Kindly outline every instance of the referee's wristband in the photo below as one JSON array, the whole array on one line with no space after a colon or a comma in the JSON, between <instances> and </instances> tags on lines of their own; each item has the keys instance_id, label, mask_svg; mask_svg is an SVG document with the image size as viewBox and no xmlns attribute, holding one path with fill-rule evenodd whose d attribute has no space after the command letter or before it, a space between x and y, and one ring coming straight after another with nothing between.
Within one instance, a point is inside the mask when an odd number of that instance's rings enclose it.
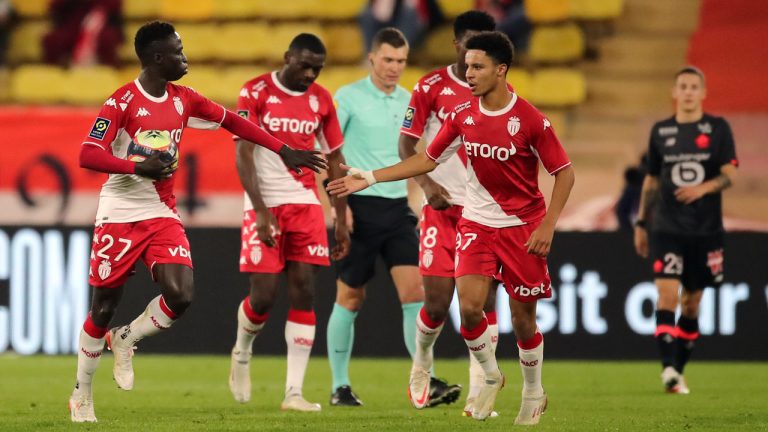
<instances>
[{"instance_id":1,"label":"referee's wristband","mask_svg":"<svg viewBox=\"0 0 768 432\"><path fill-rule=\"evenodd\" d=\"M644 220L636 220L634 224L636 228L637 227L645 229L646 227L646 221Z\"/></svg>"},{"instance_id":2,"label":"referee's wristband","mask_svg":"<svg viewBox=\"0 0 768 432\"><path fill-rule=\"evenodd\" d=\"M371 186L377 183L377 181L374 176L372 170L365 171L355 168L350 168L349 173L351 175L358 175L368 182L368 186Z\"/></svg>"}]
</instances>

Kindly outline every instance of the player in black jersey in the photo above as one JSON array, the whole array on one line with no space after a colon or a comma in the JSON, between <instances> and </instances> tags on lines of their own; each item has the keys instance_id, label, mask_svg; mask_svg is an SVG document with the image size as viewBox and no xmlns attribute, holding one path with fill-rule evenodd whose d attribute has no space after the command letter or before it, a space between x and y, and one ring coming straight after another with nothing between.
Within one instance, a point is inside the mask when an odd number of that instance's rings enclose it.
<instances>
[{"instance_id":1,"label":"player in black jersey","mask_svg":"<svg viewBox=\"0 0 768 432\"><path fill-rule=\"evenodd\" d=\"M634 240L637 253L644 257L649 257L649 242L655 280L659 295L656 310L656 337L662 362L662 382L668 392L685 394L690 393L682 373L699 335L698 318L700 301L705 287L718 287L723 279L723 233L721 192L732 185L738 163L730 127L725 119L704 113L702 103L706 96L705 79L703 73L696 67L686 67L676 74L672 95L676 103L676 111L674 116L657 123L652 127L648 151L648 171L643 184ZM681 309L681 315L675 324L675 312L679 302ZM682 284L682 295L678 294Z\"/></svg>"}]
</instances>

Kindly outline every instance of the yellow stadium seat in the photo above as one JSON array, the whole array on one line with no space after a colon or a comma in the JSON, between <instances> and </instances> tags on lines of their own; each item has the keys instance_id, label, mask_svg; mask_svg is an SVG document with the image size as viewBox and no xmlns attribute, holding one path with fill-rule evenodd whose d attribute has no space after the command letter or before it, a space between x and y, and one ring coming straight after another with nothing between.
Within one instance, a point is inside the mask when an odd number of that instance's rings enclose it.
<instances>
[{"instance_id":1,"label":"yellow stadium seat","mask_svg":"<svg viewBox=\"0 0 768 432\"><path fill-rule=\"evenodd\" d=\"M420 68L414 67L407 67L400 79L400 85L410 92L412 91L419 79L425 75L428 71Z\"/></svg>"},{"instance_id":2,"label":"yellow stadium seat","mask_svg":"<svg viewBox=\"0 0 768 432\"><path fill-rule=\"evenodd\" d=\"M8 53L8 58L11 63L36 62L41 61L43 56L42 39L49 30L49 24L44 21L27 21L19 25L12 33Z\"/></svg>"},{"instance_id":3,"label":"yellow stadium seat","mask_svg":"<svg viewBox=\"0 0 768 432\"><path fill-rule=\"evenodd\" d=\"M100 66L91 67L73 68L66 72L65 77L65 86L62 93L64 102L79 105L90 105L102 103L107 100L112 93L124 83L120 82L119 76L116 70L110 67Z\"/></svg>"},{"instance_id":4,"label":"yellow stadium seat","mask_svg":"<svg viewBox=\"0 0 768 432\"><path fill-rule=\"evenodd\" d=\"M117 78L121 85L125 84L134 80L138 77L141 70L137 64L136 66L130 66L121 68L117 70Z\"/></svg>"},{"instance_id":5,"label":"yellow stadium seat","mask_svg":"<svg viewBox=\"0 0 768 432\"><path fill-rule=\"evenodd\" d=\"M134 47L134 41L135 35L138 30L144 23L142 22L127 22L124 28L125 39L118 52L121 61L126 62L138 62Z\"/></svg>"},{"instance_id":6,"label":"yellow stadium seat","mask_svg":"<svg viewBox=\"0 0 768 432\"><path fill-rule=\"evenodd\" d=\"M13 100L18 103L48 104L57 103L63 99L62 92L66 86L65 71L58 67L42 65L29 65L22 66L14 70L10 81L10 93Z\"/></svg>"},{"instance_id":7,"label":"yellow stadium seat","mask_svg":"<svg viewBox=\"0 0 768 432\"><path fill-rule=\"evenodd\" d=\"M219 19L239 19L259 16L260 12L258 3L253 1L233 0L218 0L214 1L213 16Z\"/></svg>"},{"instance_id":8,"label":"yellow stadium seat","mask_svg":"<svg viewBox=\"0 0 768 432\"><path fill-rule=\"evenodd\" d=\"M12 6L22 18L34 18L45 17L48 13L48 7L51 0L12 0Z\"/></svg>"},{"instance_id":9,"label":"yellow stadium seat","mask_svg":"<svg viewBox=\"0 0 768 432\"><path fill-rule=\"evenodd\" d=\"M520 96L527 99L531 98L532 92L532 77L525 69L513 68L507 72L507 82L511 84L515 92Z\"/></svg>"},{"instance_id":10,"label":"yellow stadium seat","mask_svg":"<svg viewBox=\"0 0 768 432\"><path fill-rule=\"evenodd\" d=\"M535 27L530 40L529 54L532 61L543 63L561 63L573 61L581 58L583 55L585 44L584 36L580 28L572 23L554 26L543 26Z\"/></svg>"},{"instance_id":11,"label":"yellow stadium seat","mask_svg":"<svg viewBox=\"0 0 768 432\"><path fill-rule=\"evenodd\" d=\"M320 85L324 87L333 95L341 87L356 81L368 75L369 72L367 68L355 66L343 66L341 67L332 67L323 70L317 81Z\"/></svg>"},{"instance_id":12,"label":"yellow stadium seat","mask_svg":"<svg viewBox=\"0 0 768 432\"><path fill-rule=\"evenodd\" d=\"M324 42L327 48L329 61L343 63L351 63L362 60L364 53L364 45L362 32L357 24L342 24L329 26L325 28L325 38Z\"/></svg>"},{"instance_id":13,"label":"yellow stadium seat","mask_svg":"<svg viewBox=\"0 0 768 432\"><path fill-rule=\"evenodd\" d=\"M284 55L294 37L301 33L311 33L317 35L321 40L325 40L322 28L319 25L310 23L278 23L270 28L269 43L265 43L266 55L267 60L278 63L283 63Z\"/></svg>"},{"instance_id":14,"label":"yellow stadium seat","mask_svg":"<svg viewBox=\"0 0 768 432\"><path fill-rule=\"evenodd\" d=\"M455 62L456 58L456 52L453 43L454 38L452 25L445 25L436 29L429 34L420 52L429 59L429 62L436 64L449 64Z\"/></svg>"},{"instance_id":15,"label":"yellow stadium seat","mask_svg":"<svg viewBox=\"0 0 768 432\"><path fill-rule=\"evenodd\" d=\"M536 24L563 21L569 18L571 10L570 4L572 0L525 0L524 5L525 13L529 20Z\"/></svg>"},{"instance_id":16,"label":"yellow stadium seat","mask_svg":"<svg viewBox=\"0 0 768 432\"><path fill-rule=\"evenodd\" d=\"M538 105L550 107L560 107L577 105L584 102L586 98L586 80L583 74L579 70L554 68L540 70L533 75L532 84L532 102Z\"/></svg>"},{"instance_id":17,"label":"yellow stadium seat","mask_svg":"<svg viewBox=\"0 0 768 432\"><path fill-rule=\"evenodd\" d=\"M176 83L178 84L190 87L206 97L222 104L225 99L233 97L227 92L231 91L221 86L221 80L223 73L223 68L210 66L199 66L194 68L190 67L189 73ZM232 91L237 96L237 88Z\"/></svg>"},{"instance_id":18,"label":"yellow stadium seat","mask_svg":"<svg viewBox=\"0 0 768 432\"><path fill-rule=\"evenodd\" d=\"M134 19L145 19L159 16L161 3L156 0L122 0L122 8L124 17L129 20Z\"/></svg>"},{"instance_id":19,"label":"yellow stadium seat","mask_svg":"<svg viewBox=\"0 0 768 432\"><path fill-rule=\"evenodd\" d=\"M181 2L177 0L160 0L159 13L164 19L175 21L201 21L210 19L213 14L213 0L185 0Z\"/></svg>"},{"instance_id":20,"label":"yellow stadium seat","mask_svg":"<svg viewBox=\"0 0 768 432\"><path fill-rule=\"evenodd\" d=\"M236 67L230 67L221 71L220 80L220 88L217 92L220 99L219 102L234 110L236 106L239 93L245 82L266 72L267 69L260 67L251 67L240 66Z\"/></svg>"},{"instance_id":21,"label":"yellow stadium seat","mask_svg":"<svg viewBox=\"0 0 768 432\"><path fill-rule=\"evenodd\" d=\"M255 8L259 16L268 18L287 19L305 18L309 17L315 3L321 3L314 0L252 0Z\"/></svg>"},{"instance_id":22,"label":"yellow stadium seat","mask_svg":"<svg viewBox=\"0 0 768 432\"><path fill-rule=\"evenodd\" d=\"M623 5L623 0L571 0L571 5L570 14L572 18L583 20L597 20L614 19L619 17L622 11Z\"/></svg>"},{"instance_id":23,"label":"yellow stadium seat","mask_svg":"<svg viewBox=\"0 0 768 432\"><path fill-rule=\"evenodd\" d=\"M367 4L367 0L326 0L322 1L315 1L310 3L308 12L310 16L327 20L351 20L358 16L363 9L363 7Z\"/></svg>"},{"instance_id":24,"label":"yellow stadium seat","mask_svg":"<svg viewBox=\"0 0 768 432\"><path fill-rule=\"evenodd\" d=\"M217 35L217 40L219 47L216 57L223 60L245 62L252 62L258 59L264 59L267 55L267 51L268 42L271 38L269 27L264 23L255 21L246 23L232 23L222 25Z\"/></svg>"},{"instance_id":25,"label":"yellow stadium seat","mask_svg":"<svg viewBox=\"0 0 768 432\"><path fill-rule=\"evenodd\" d=\"M184 23L175 26L181 38L185 54L191 62L214 59L222 48L219 41L219 28L211 24L199 24Z\"/></svg>"},{"instance_id":26,"label":"yellow stadium seat","mask_svg":"<svg viewBox=\"0 0 768 432\"><path fill-rule=\"evenodd\" d=\"M466 11L474 9L474 0L438 0L438 3L442 11L446 17L450 18L455 17Z\"/></svg>"}]
</instances>

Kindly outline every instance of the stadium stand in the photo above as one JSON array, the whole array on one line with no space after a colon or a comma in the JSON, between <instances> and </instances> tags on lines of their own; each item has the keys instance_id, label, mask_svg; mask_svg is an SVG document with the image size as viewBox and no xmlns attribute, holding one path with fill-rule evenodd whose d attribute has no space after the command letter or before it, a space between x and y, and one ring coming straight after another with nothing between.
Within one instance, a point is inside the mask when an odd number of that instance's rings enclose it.
<instances>
[{"instance_id":1,"label":"stadium stand","mask_svg":"<svg viewBox=\"0 0 768 432\"><path fill-rule=\"evenodd\" d=\"M42 57L42 38L50 29L48 22L41 20L25 20L14 31L11 38L8 54L8 59L11 63L16 64L41 61Z\"/></svg>"},{"instance_id":2,"label":"stadium stand","mask_svg":"<svg viewBox=\"0 0 768 432\"><path fill-rule=\"evenodd\" d=\"M63 69L56 67L44 65L25 65L16 69L12 75L10 81L10 94L13 100L27 103L42 104L55 104L64 101L62 91L66 84L66 73ZM40 84L45 82L45 86Z\"/></svg>"},{"instance_id":3,"label":"stadium stand","mask_svg":"<svg viewBox=\"0 0 768 432\"><path fill-rule=\"evenodd\" d=\"M570 17L571 7L571 0L526 0L524 4L526 16L535 24L539 25L542 24L562 22L566 20Z\"/></svg>"},{"instance_id":4,"label":"stadium stand","mask_svg":"<svg viewBox=\"0 0 768 432\"><path fill-rule=\"evenodd\" d=\"M567 23L566 24L547 26L539 26L535 27L531 36L529 55L531 60L538 63L549 64L565 63L579 60L583 56L585 43L582 31L575 23Z\"/></svg>"}]
</instances>

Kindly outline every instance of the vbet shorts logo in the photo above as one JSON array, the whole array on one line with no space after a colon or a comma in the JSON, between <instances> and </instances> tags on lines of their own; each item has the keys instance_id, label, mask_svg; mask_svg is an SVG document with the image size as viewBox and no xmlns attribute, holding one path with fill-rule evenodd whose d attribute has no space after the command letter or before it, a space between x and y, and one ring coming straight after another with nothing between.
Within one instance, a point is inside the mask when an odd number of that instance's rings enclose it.
<instances>
[{"instance_id":1,"label":"vbet shorts logo","mask_svg":"<svg viewBox=\"0 0 768 432\"><path fill-rule=\"evenodd\" d=\"M98 270L99 277L103 280L107 279L111 273L111 264L108 260L104 259L99 265Z\"/></svg>"},{"instance_id":2,"label":"vbet shorts logo","mask_svg":"<svg viewBox=\"0 0 768 432\"><path fill-rule=\"evenodd\" d=\"M109 128L111 121L107 119L101 117L97 117L97 118L88 136L102 141L104 137Z\"/></svg>"},{"instance_id":3,"label":"vbet shorts logo","mask_svg":"<svg viewBox=\"0 0 768 432\"><path fill-rule=\"evenodd\" d=\"M513 291L517 295L521 297L535 297L547 294L551 289L551 285L544 286L546 285L543 281L539 286L530 287L530 288L523 285L516 286Z\"/></svg>"},{"instance_id":4,"label":"vbet shorts logo","mask_svg":"<svg viewBox=\"0 0 768 432\"><path fill-rule=\"evenodd\" d=\"M263 255L262 251L261 246L257 244L252 247L250 253L250 259L253 264L259 264L262 259Z\"/></svg>"},{"instance_id":5,"label":"vbet shorts logo","mask_svg":"<svg viewBox=\"0 0 768 432\"><path fill-rule=\"evenodd\" d=\"M426 249L423 253L422 259L422 263L425 268L430 268L433 262L434 257L433 253L431 249Z\"/></svg>"},{"instance_id":6,"label":"vbet shorts logo","mask_svg":"<svg viewBox=\"0 0 768 432\"><path fill-rule=\"evenodd\" d=\"M309 245L307 246L309 254L312 256L324 257L328 257L329 255L329 248L319 244L315 245Z\"/></svg>"}]
</instances>

